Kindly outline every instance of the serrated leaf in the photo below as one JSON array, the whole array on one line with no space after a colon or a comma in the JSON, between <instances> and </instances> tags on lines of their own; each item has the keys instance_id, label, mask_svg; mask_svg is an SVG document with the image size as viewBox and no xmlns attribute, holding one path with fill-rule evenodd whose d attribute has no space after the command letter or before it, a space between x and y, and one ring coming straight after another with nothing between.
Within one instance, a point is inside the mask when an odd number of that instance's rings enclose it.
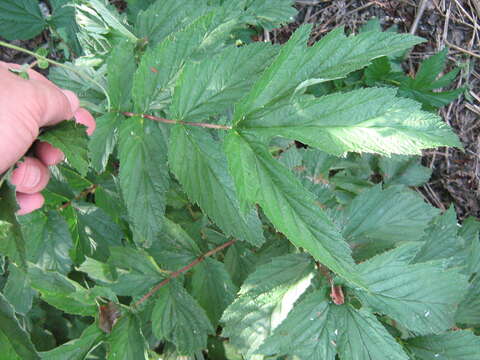
<instances>
[{"instance_id":1,"label":"serrated leaf","mask_svg":"<svg viewBox=\"0 0 480 360\"><path fill-rule=\"evenodd\" d=\"M152 258L148 256L145 252L131 248L123 247L111 247L110 250L111 255L109 259L108 263L119 268L128 271L119 271L119 275L116 283L111 285L112 290L118 294L128 296L142 295L148 291L153 286L163 280L164 277L157 265Z\"/></svg>"},{"instance_id":2,"label":"serrated leaf","mask_svg":"<svg viewBox=\"0 0 480 360\"><path fill-rule=\"evenodd\" d=\"M296 301L308 287L312 278L313 264L307 254L291 254L274 258L270 263L258 267L244 282L236 300L226 309L220 321L225 324L222 335L230 338L230 342L238 348L248 360L252 357L259 347L271 333L287 316Z\"/></svg>"},{"instance_id":3,"label":"serrated leaf","mask_svg":"<svg viewBox=\"0 0 480 360\"><path fill-rule=\"evenodd\" d=\"M92 167L98 172L103 172L114 149L117 143L118 137L118 129L124 117L118 113L110 112L96 119L97 126L95 131L92 135L89 144L89 156L91 160Z\"/></svg>"},{"instance_id":4,"label":"serrated leaf","mask_svg":"<svg viewBox=\"0 0 480 360\"><path fill-rule=\"evenodd\" d=\"M8 302L0 292L0 333L4 335L8 342L22 360L36 360L40 358L31 341L29 335L21 325L15 315L13 307Z\"/></svg>"},{"instance_id":5,"label":"serrated leaf","mask_svg":"<svg viewBox=\"0 0 480 360\"><path fill-rule=\"evenodd\" d=\"M336 353L335 345L339 331L334 317L334 313L331 306L325 296L325 289L311 293L298 303L289 314L285 320L274 330L272 336L268 337L259 349L257 353L268 355L287 355L296 356L300 359L319 360L334 360Z\"/></svg>"},{"instance_id":6,"label":"serrated leaf","mask_svg":"<svg viewBox=\"0 0 480 360\"><path fill-rule=\"evenodd\" d=\"M457 136L453 133L450 127L437 116L420 110L420 104L396 96L396 90L384 88L358 89L347 93L338 93L317 98L302 96L268 110L258 112L249 116L239 124L240 131L259 136L280 136L297 140L331 154L340 155L349 151L385 154L420 154L421 149L440 146L461 146Z\"/></svg>"},{"instance_id":7,"label":"serrated leaf","mask_svg":"<svg viewBox=\"0 0 480 360\"><path fill-rule=\"evenodd\" d=\"M3 0L0 4L0 35L8 40L27 40L41 33L46 25L38 4L36 1L28 0Z\"/></svg>"},{"instance_id":8,"label":"serrated leaf","mask_svg":"<svg viewBox=\"0 0 480 360\"><path fill-rule=\"evenodd\" d=\"M473 332L466 330L460 330L458 331L450 331L444 334L427 336L414 338L408 341L407 346L413 353L416 359L423 360L474 360L478 359L480 344L480 337L474 335Z\"/></svg>"},{"instance_id":9,"label":"serrated leaf","mask_svg":"<svg viewBox=\"0 0 480 360\"><path fill-rule=\"evenodd\" d=\"M79 30L77 23L75 21L75 10L73 6L69 6L69 0L51 0L49 3L52 9L52 15L48 22L54 27L56 31L67 44L68 46L68 50L71 51L70 57L78 56L82 55L82 50L76 34Z\"/></svg>"},{"instance_id":10,"label":"serrated leaf","mask_svg":"<svg viewBox=\"0 0 480 360\"><path fill-rule=\"evenodd\" d=\"M70 272L72 261L69 256L69 251L72 246L72 239L67 224L60 214L56 211L49 211L45 214L37 211L19 218L22 226L22 232L25 239L28 243L27 254L28 261L32 262L46 270L54 270L64 274Z\"/></svg>"},{"instance_id":11,"label":"serrated leaf","mask_svg":"<svg viewBox=\"0 0 480 360\"><path fill-rule=\"evenodd\" d=\"M8 279L2 292L5 297L15 309L15 312L24 315L31 309L34 294L28 276L25 271L19 268L12 263L8 267L9 274Z\"/></svg>"},{"instance_id":12,"label":"serrated leaf","mask_svg":"<svg viewBox=\"0 0 480 360\"><path fill-rule=\"evenodd\" d=\"M430 178L432 173L432 169L421 165L419 157L404 156L400 155L394 155L390 157L380 157L378 164L382 174L384 183L388 185L393 185L400 184L408 186L420 186L426 183Z\"/></svg>"},{"instance_id":13,"label":"serrated leaf","mask_svg":"<svg viewBox=\"0 0 480 360\"><path fill-rule=\"evenodd\" d=\"M191 355L195 352L206 348L207 342L207 336L214 333L214 329L204 311L186 290L178 282L174 280L160 290L152 314L152 328L155 335L159 338L164 338L176 345L178 353L184 355Z\"/></svg>"},{"instance_id":14,"label":"serrated leaf","mask_svg":"<svg viewBox=\"0 0 480 360\"><path fill-rule=\"evenodd\" d=\"M235 297L236 289L227 271L224 264L211 258L208 258L194 268L192 279L192 294L206 312L212 324L217 326L223 312L233 301Z\"/></svg>"},{"instance_id":15,"label":"serrated leaf","mask_svg":"<svg viewBox=\"0 0 480 360\"><path fill-rule=\"evenodd\" d=\"M46 142L63 151L67 160L73 168L75 168L82 176L86 176L89 166L87 152L88 140L84 126L78 124L73 121L64 121L50 129L39 136L39 139Z\"/></svg>"},{"instance_id":16,"label":"serrated leaf","mask_svg":"<svg viewBox=\"0 0 480 360\"><path fill-rule=\"evenodd\" d=\"M349 281L362 287L362 283L353 269L353 261L350 256L351 251L331 221L315 202L314 196L305 189L294 175L272 157L264 145L258 142L258 139L244 137L232 132L226 138L225 144L230 170L236 184L237 192L241 201L257 202L274 226L288 238L295 246L304 248L316 259Z\"/></svg>"},{"instance_id":17,"label":"serrated leaf","mask_svg":"<svg viewBox=\"0 0 480 360\"><path fill-rule=\"evenodd\" d=\"M409 358L402 348L388 332L375 316L363 309L357 310L350 306L335 307L338 327L340 333L337 343L339 357L343 360L408 360Z\"/></svg>"},{"instance_id":18,"label":"serrated leaf","mask_svg":"<svg viewBox=\"0 0 480 360\"><path fill-rule=\"evenodd\" d=\"M140 359L148 360L149 358L147 352L148 347L142 332L139 320L135 314L127 313L122 316L116 323L113 328L112 331L107 340L109 346L109 350L107 360L142 360Z\"/></svg>"},{"instance_id":19,"label":"serrated leaf","mask_svg":"<svg viewBox=\"0 0 480 360\"><path fill-rule=\"evenodd\" d=\"M410 35L376 32L366 32L355 36L345 37L343 27L332 31L313 46L308 49L306 45L311 28L308 24L297 29L286 45L285 44L276 59L255 84L250 92L242 102L237 106L234 118L235 123L241 122L248 118L253 112L287 97L297 90L313 84L342 77L369 64L375 58L391 54L397 51L408 48L420 42L419 38Z\"/></svg>"},{"instance_id":20,"label":"serrated leaf","mask_svg":"<svg viewBox=\"0 0 480 360\"><path fill-rule=\"evenodd\" d=\"M170 108L171 118L184 121L205 120L210 116L221 114L235 102L245 95L257 78L271 62L277 50L274 46L260 43L256 43L247 46L227 48L215 56L206 58L199 62L191 62L186 64L179 78L176 83Z\"/></svg>"},{"instance_id":21,"label":"serrated leaf","mask_svg":"<svg viewBox=\"0 0 480 360\"><path fill-rule=\"evenodd\" d=\"M26 269L26 257L25 240L15 214L18 208L14 189L9 184L4 183L0 189L0 254L7 256L16 264L20 267Z\"/></svg>"},{"instance_id":22,"label":"serrated leaf","mask_svg":"<svg viewBox=\"0 0 480 360\"><path fill-rule=\"evenodd\" d=\"M465 298L461 302L458 307L455 317L456 323L478 326L480 325L480 274L476 274L473 280L469 284Z\"/></svg>"},{"instance_id":23,"label":"serrated leaf","mask_svg":"<svg viewBox=\"0 0 480 360\"><path fill-rule=\"evenodd\" d=\"M80 337L77 339L72 340L52 350L40 353L42 360L81 360L85 359L88 353L103 339L104 335L96 323L94 323L84 330Z\"/></svg>"},{"instance_id":24,"label":"serrated leaf","mask_svg":"<svg viewBox=\"0 0 480 360\"><path fill-rule=\"evenodd\" d=\"M422 198L418 196L411 190L402 186L392 186L384 190L379 186L375 186L356 197L347 208L345 213L346 223L343 234L347 241L357 244L366 249L384 250L401 241L415 241L420 240L429 222L439 211L425 203Z\"/></svg>"},{"instance_id":25,"label":"serrated leaf","mask_svg":"<svg viewBox=\"0 0 480 360\"><path fill-rule=\"evenodd\" d=\"M135 43L125 40L116 45L111 51L107 61L107 90L110 97L112 109L123 111L129 110L130 106L132 82L134 73L136 69L135 58Z\"/></svg>"},{"instance_id":26,"label":"serrated leaf","mask_svg":"<svg viewBox=\"0 0 480 360\"><path fill-rule=\"evenodd\" d=\"M428 58L424 60L421 64L417 73L416 74L415 79L412 83L413 87L419 89L428 89L429 85L434 82L445 66L446 58L448 54L448 48L444 48L443 50Z\"/></svg>"},{"instance_id":27,"label":"serrated leaf","mask_svg":"<svg viewBox=\"0 0 480 360\"><path fill-rule=\"evenodd\" d=\"M202 255L202 253L195 241L190 236L182 227L166 218L164 223L164 227L160 239L154 242L151 247L147 249L147 252L160 264L167 270L176 271L189 264Z\"/></svg>"},{"instance_id":28,"label":"serrated leaf","mask_svg":"<svg viewBox=\"0 0 480 360\"><path fill-rule=\"evenodd\" d=\"M270 30L292 21L297 13L297 11L293 6L295 1L291 0L244 0L242 5L246 7L246 14L252 16L254 19L253 24L264 28Z\"/></svg>"},{"instance_id":29,"label":"serrated leaf","mask_svg":"<svg viewBox=\"0 0 480 360\"><path fill-rule=\"evenodd\" d=\"M164 137L158 124L139 118L132 118L122 124L119 137L120 185L130 220L130 224L135 236L136 242L150 244L158 239L162 227L165 209L165 194L169 186L169 177L167 165L167 149Z\"/></svg>"},{"instance_id":30,"label":"serrated leaf","mask_svg":"<svg viewBox=\"0 0 480 360\"><path fill-rule=\"evenodd\" d=\"M411 257L407 257L405 262L399 261L398 248L392 251L397 253L393 256L389 251L359 265L359 270L368 286L368 292L359 290L355 291L363 303L371 307L374 311L386 314L408 329L418 334L426 334L439 333L450 328L454 325L454 317L456 309L465 294L467 279L456 271L446 271L442 268L433 264L407 264ZM384 261L385 256L390 262Z\"/></svg>"},{"instance_id":31,"label":"serrated leaf","mask_svg":"<svg viewBox=\"0 0 480 360\"><path fill-rule=\"evenodd\" d=\"M169 165L190 198L200 206L205 212L220 228L228 236L232 236L247 241L253 245L258 246L264 243L263 230L255 208L245 213L241 212L233 181L228 172L228 167L226 158L220 143L202 129L192 129L181 126L177 126L171 131L169 149Z\"/></svg>"}]
</instances>

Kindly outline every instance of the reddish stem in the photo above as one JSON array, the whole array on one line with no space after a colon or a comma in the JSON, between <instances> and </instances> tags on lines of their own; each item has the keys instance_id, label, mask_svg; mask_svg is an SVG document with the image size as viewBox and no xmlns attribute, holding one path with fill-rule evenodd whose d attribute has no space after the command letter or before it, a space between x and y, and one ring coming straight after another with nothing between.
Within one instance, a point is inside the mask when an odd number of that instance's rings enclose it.
<instances>
[{"instance_id":1,"label":"reddish stem","mask_svg":"<svg viewBox=\"0 0 480 360\"><path fill-rule=\"evenodd\" d=\"M173 279L177 277L183 273L188 271L196 265L203 261L208 257L213 255L222 250L232 245L236 242L236 239L233 239L213 249L202 255L189 264L177 271L172 273L169 277L165 279L154 287L133 305L135 308L141 304L152 296L161 288L169 283Z\"/></svg>"},{"instance_id":2,"label":"reddish stem","mask_svg":"<svg viewBox=\"0 0 480 360\"><path fill-rule=\"evenodd\" d=\"M192 122L188 122L177 120L172 120L146 114L137 114L130 112L123 112L122 114L128 117L139 117L148 119L153 120L159 122L170 124L180 124L199 127L216 129L227 130L233 129L231 126L214 124L206 123Z\"/></svg>"}]
</instances>

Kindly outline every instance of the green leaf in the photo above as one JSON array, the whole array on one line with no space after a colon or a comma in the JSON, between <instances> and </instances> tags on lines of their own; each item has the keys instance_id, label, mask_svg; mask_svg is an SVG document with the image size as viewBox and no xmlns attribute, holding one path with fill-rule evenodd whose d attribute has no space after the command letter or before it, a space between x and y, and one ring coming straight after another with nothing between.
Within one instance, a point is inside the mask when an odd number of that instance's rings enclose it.
<instances>
[{"instance_id":1,"label":"green leaf","mask_svg":"<svg viewBox=\"0 0 480 360\"><path fill-rule=\"evenodd\" d=\"M202 255L202 253L197 244L182 227L166 218L164 224L161 240L155 241L147 251L162 267L168 270L176 271L189 264Z\"/></svg>"},{"instance_id":2,"label":"green leaf","mask_svg":"<svg viewBox=\"0 0 480 360\"><path fill-rule=\"evenodd\" d=\"M109 346L109 350L107 360L142 360L140 359L148 360L149 358L147 352L148 347L142 332L139 320L135 314L127 313L122 316L116 323L113 328L112 331L107 340Z\"/></svg>"},{"instance_id":3,"label":"green leaf","mask_svg":"<svg viewBox=\"0 0 480 360\"><path fill-rule=\"evenodd\" d=\"M421 64L413 82L414 88L421 89L427 89L434 82L445 66L446 59L448 54L448 48L444 48L443 50L428 58L424 60Z\"/></svg>"},{"instance_id":4,"label":"green leaf","mask_svg":"<svg viewBox=\"0 0 480 360\"><path fill-rule=\"evenodd\" d=\"M375 58L391 54L401 50L407 49L422 41L418 38L410 35L378 32L366 32L355 36L345 37L343 27L332 31L311 47L306 46L311 28L308 24L297 29L286 45L285 44L276 59L255 84L250 92L235 110L234 123L243 121L256 111L287 97L294 92L313 84L343 77L349 73L367 65Z\"/></svg>"},{"instance_id":5,"label":"green leaf","mask_svg":"<svg viewBox=\"0 0 480 360\"><path fill-rule=\"evenodd\" d=\"M119 137L120 185L130 220L130 224L137 242L150 244L158 239L162 227L165 209L165 193L168 189L169 177L167 165L167 150L164 137L157 123L139 118L132 118L122 124Z\"/></svg>"},{"instance_id":6,"label":"green leaf","mask_svg":"<svg viewBox=\"0 0 480 360\"><path fill-rule=\"evenodd\" d=\"M203 14L209 9L205 0L198 0L193 3L187 0L157 0L146 9L139 11L135 25L136 34L139 38L146 39L149 44L157 44L163 40L172 33L184 28L191 23L194 19Z\"/></svg>"},{"instance_id":7,"label":"green leaf","mask_svg":"<svg viewBox=\"0 0 480 360\"><path fill-rule=\"evenodd\" d=\"M408 341L407 346L419 360L474 360L478 359L480 344L480 337L474 335L473 332L466 330L461 330L459 331L450 331L444 334L427 336L414 338Z\"/></svg>"},{"instance_id":8,"label":"green leaf","mask_svg":"<svg viewBox=\"0 0 480 360\"><path fill-rule=\"evenodd\" d=\"M478 326L480 325L480 274L476 274L474 278L469 285L467 289L467 293L465 297L461 302L458 307L455 317L456 323Z\"/></svg>"},{"instance_id":9,"label":"green leaf","mask_svg":"<svg viewBox=\"0 0 480 360\"><path fill-rule=\"evenodd\" d=\"M133 76L136 69L135 58L135 43L125 40L115 46L110 53L107 62L107 83L108 85L107 90L110 97L112 109L124 111L130 110L131 92Z\"/></svg>"},{"instance_id":10,"label":"green leaf","mask_svg":"<svg viewBox=\"0 0 480 360\"><path fill-rule=\"evenodd\" d=\"M258 136L280 136L297 140L331 154L340 155L349 151L387 154L420 154L421 149L440 146L454 146L461 147L461 143L451 129L440 117L420 110L420 105L409 100L396 97L396 90L383 88L358 89L347 93L338 93L318 98L302 96L282 105L278 105L271 110L260 111L245 118L239 125L240 130Z\"/></svg>"},{"instance_id":11,"label":"green leaf","mask_svg":"<svg viewBox=\"0 0 480 360\"><path fill-rule=\"evenodd\" d=\"M212 324L217 326L223 312L233 301L235 297L236 288L225 268L224 264L213 259L208 258L194 268L192 279L192 294L206 312Z\"/></svg>"},{"instance_id":12,"label":"green leaf","mask_svg":"<svg viewBox=\"0 0 480 360\"><path fill-rule=\"evenodd\" d=\"M266 29L270 30L292 21L297 13L297 10L293 7L294 1L292 0L243 0L243 6L247 7L246 13L254 18L253 25L257 25Z\"/></svg>"},{"instance_id":13,"label":"green leaf","mask_svg":"<svg viewBox=\"0 0 480 360\"><path fill-rule=\"evenodd\" d=\"M72 261L69 256L69 251L72 246L72 240L67 224L60 214L56 211L50 211L46 214L37 211L19 218L22 226L22 232L25 239L28 244L27 253L28 260L46 270L54 270L64 274L70 272Z\"/></svg>"},{"instance_id":14,"label":"green leaf","mask_svg":"<svg viewBox=\"0 0 480 360\"><path fill-rule=\"evenodd\" d=\"M199 62L191 62L186 64L176 84L173 95L172 104L170 109L171 118L184 121L205 121L210 116L221 114L235 102L245 95L257 78L270 63L277 51L275 47L269 44L256 43L251 45L240 47L229 47L213 57L208 57Z\"/></svg>"},{"instance_id":15,"label":"green leaf","mask_svg":"<svg viewBox=\"0 0 480 360\"><path fill-rule=\"evenodd\" d=\"M200 206L205 212L222 230L228 236L232 236L247 241L253 245L258 246L264 243L263 230L255 208L251 209L246 213L241 212L233 181L229 175L227 161L220 143L216 141L204 129L192 129L177 125L170 134L169 155L169 165L190 198Z\"/></svg>"},{"instance_id":16,"label":"green leaf","mask_svg":"<svg viewBox=\"0 0 480 360\"><path fill-rule=\"evenodd\" d=\"M335 314L329 302L325 297L325 289L313 292L298 303L288 315L286 319L275 329L272 336L268 337L261 347L259 348L258 353L269 355L275 355L279 356L286 355L296 356L301 359L322 360L334 360L336 352L335 346L339 330L334 316Z\"/></svg>"},{"instance_id":17,"label":"green leaf","mask_svg":"<svg viewBox=\"0 0 480 360\"><path fill-rule=\"evenodd\" d=\"M69 51L71 51L70 57L79 56L83 54L80 44L77 37L77 33L79 32L79 27L75 20L75 9L73 6L69 6L69 0L50 0L49 4L51 5L52 11L51 17L48 21L49 23L56 31L66 43Z\"/></svg>"},{"instance_id":18,"label":"green leaf","mask_svg":"<svg viewBox=\"0 0 480 360\"><path fill-rule=\"evenodd\" d=\"M159 267L152 258L142 251L131 248L123 247L111 247L110 250L111 255L108 262L109 264L129 271L118 271L119 275L116 283L111 286L113 291L120 295L131 296L142 295L148 291L156 284L163 280L164 276L160 271Z\"/></svg>"},{"instance_id":19,"label":"green leaf","mask_svg":"<svg viewBox=\"0 0 480 360\"><path fill-rule=\"evenodd\" d=\"M41 135L40 134L39 139L46 142L63 151L69 164L79 172L82 176L86 175L89 166L87 153L88 141L84 125L80 125L73 121L64 121L59 124L49 129Z\"/></svg>"},{"instance_id":20,"label":"green leaf","mask_svg":"<svg viewBox=\"0 0 480 360\"><path fill-rule=\"evenodd\" d=\"M446 271L441 267L429 263L408 265L408 261L402 262L397 253L403 248L393 250L394 254L386 253L373 258L359 265L359 270L368 286L368 292L357 289L356 293L364 304L368 304L374 311L388 315L404 327L419 334L426 334L439 333L450 328L454 325L454 317L457 306L464 296L467 285L467 278L455 271ZM386 262L384 258L391 260Z\"/></svg>"},{"instance_id":21,"label":"green leaf","mask_svg":"<svg viewBox=\"0 0 480 360\"><path fill-rule=\"evenodd\" d=\"M85 359L89 352L103 339L104 335L96 323L94 323L84 330L80 337L77 339L72 340L52 350L40 353L42 360L81 360Z\"/></svg>"},{"instance_id":22,"label":"green leaf","mask_svg":"<svg viewBox=\"0 0 480 360\"><path fill-rule=\"evenodd\" d=\"M364 286L353 269L353 261L350 256L351 250L344 241L332 222L315 202L314 196L306 190L292 173L272 157L264 145L259 143L257 139L244 137L232 131L226 138L225 146L231 173L236 184L237 192L242 201L257 202L278 231L282 232L295 246L305 248L314 258L340 275L359 286Z\"/></svg>"},{"instance_id":23,"label":"green leaf","mask_svg":"<svg viewBox=\"0 0 480 360\"><path fill-rule=\"evenodd\" d=\"M29 335L21 325L15 315L13 307L8 302L0 292L0 334L3 334L6 338L11 347L22 360L33 360L40 359L30 339Z\"/></svg>"},{"instance_id":24,"label":"green leaf","mask_svg":"<svg viewBox=\"0 0 480 360\"><path fill-rule=\"evenodd\" d=\"M8 256L10 260L20 267L26 269L26 257L25 240L15 214L18 208L14 189L5 182L0 189L0 254Z\"/></svg>"},{"instance_id":25,"label":"green leaf","mask_svg":"<svg viewBox=\"0 0 480 360\"><path fill-rule=\"evenodd\" d=\"M204 311L185 289L175 280L174 280L160 290L152 314L152 325L153 333L159 338L164 338L176 345L177 351L183 355L191 355L195 352L206 348L207 344L207 336L214 333L214 330Z\"/></svg>"},{"instance_id":26,"label":"green leaf","mask_svg":"<svg viewBox=\"0 0 480 360\"><path fill-rule=\"evenodd\" d=\"M109 112L96 119L97 126L95 131L90 138L89 147L89 156L91 160L92 167L98 172L103 172L105 169L109 159L117 143L118 137L118 129L121 123L124 119L123 115L113 112Z\"/></svg>"},{"instance_id":27,"label":"green leaf","mask_svg":"<svg viewBox=\"0 0 480 360\"><path fill-rule=\"evenodd\" d=\"M7 282L3 290L3 294L14 308L16 313L24 315L28 313L32 306L34 292L31 288L30 281L25 271L19 268L12 263L8 267L9 274Z\"/></svg>"},{"instance_id":28,"label":"green leaf","mask_svg":"<svg viewBox=\"0 0 480 360\"><path fill-rule=\"evenodd\" d=\"M74 246L71 252L72 256L76 263L82 263L86 255L91 257L94 253L96 257L106 260L109 254L109 246L120 246L123 234L118 225L101 209L89 203L77 202L73 202L68 212L67 220L73 239Z\"/></svg>"},{"instance_id":29,"label":"green leaf","mask_svg":"<svg viewBox=\"0 0 480 360\"><path fill-rule=\"evenodd\" d=\"M221 321L225 324L222 335L230 338L230 342L240 350L249 359L269 335L286 317L291 310L295 302L309 286L313 275L313 263L307 254L291 254L274 258L270 263L257 267L255 272L250 275L242 286L237 298L224 312Z\"/></svg>"},{"instance_id":30,"label":"green leaf","mask_svg":"<svg viewBox=\"0 0 480 360\"><path fill-rule=\"evenodd\" d=\"M388 185L395 185L399 184L409 186L420 186L426 183L430 178L432 173L432 169L421 165L419 157L396 155L389 157L380 157L378 164L382 174L384 183Z\"/></svg>"},{"instance_id":31,"label":"green leaf","mask_svg":"<svg viewBox=\"0 0 480 360\"><path fill-rule=\"evenodd\" d=\"M3 0L0 4L0 35L8 40L27 40L36 36L42 32L46 25L45 21L40 10L38 2L33 0Z\"/></svg>"},{"instance_id":32,"label":"green leaf","mask_svg":"<svg viewBox=\"0 0 480 360\"><path fill-rule=\"evenodd\" d=\"M337 342L339 358L347 360L383 360L387 359L394 360L408 360L409 358L402 348L375 317L364 309L357 310L347 305L334 309L337 310L334 314L337 320L338 327L340 334Z\"/></svg>"},{"instance_id":33,"label":"green leaf","mask_svg":"<svg viewBox=\"0 0 480 360\"><path fill-rule=\"evenodd\" d=\"M415 192L402 186L392 186L384 190L379 186L375 186L356 197L347 208L345 212L346 224L343 234L347 241L360 245L365 249L372 249L383 250L393 246L397 243L405 240L412 241L420 240L429 222L439 211L425 203Z\"/></svg>"}]
</instances>

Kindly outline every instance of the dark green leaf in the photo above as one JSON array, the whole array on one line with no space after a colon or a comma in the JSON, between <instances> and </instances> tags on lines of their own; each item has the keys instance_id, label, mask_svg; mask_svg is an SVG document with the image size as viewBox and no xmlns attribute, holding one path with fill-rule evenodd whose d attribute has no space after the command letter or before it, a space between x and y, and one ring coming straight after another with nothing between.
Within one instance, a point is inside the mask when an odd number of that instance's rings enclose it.
<instances>
[{"instance_id":1,"label":"dark green leaf","mask_svg":"<svg viewBox=\"0 0 480 360\"><path fill-rule=\"evenodd\" d=\"M16 313L24 315L31 309L34 292L31 287L30 281L25 271L19 268L12 263L8 267L9 274L7 282L3 290L3 293L6 298L14 308Z\"/></svg>"},{"instance_id":2,"label":"dark green leaf","mask_svg":"<svg viewBox=\"0 0 480 360\"><path fill-rule=\"evenodd\" d=\"M393 185L400 184L408 186L420 186L426 183L430 178L432 173L432 169L421 165L419 157L414 157L398 155L394 155L390 157L381 157L379 160L379 166L384 182L389 185Z\"/></svg>"},{"instance_id":3,"label":"dark green leaf","mask_svg":"<svg viewBox=\"0 0 480 360\"><path fill-rule=\"evenodd\" d=\"M97 126L95 131L92 135L89 144L89 156L91 160L92 167L99 172L103 172L116 145L118 136L118 129L124 117L118 113L110 112L96 119Z\"/></svg>"},{"instance_id":4,"label":"dark green leaf","mask_svg":"<svg viewBox=\"0 0 480 360\"><path fill-rule=\"evenodd\" d=\"M476 274L474 278L471 282L468 287L466 296L459 305L455 317L456 323L478 326L480 325L480 274Z\"/></svg>"},{"instance_id":5,"label":"dark green leaf","mask_svg":"<svg viewBox=\"0 0 480 360\"><path fill-rule=\"evenodd\" d=\"M148 360L149 358L147 352L147 344L142 332L139 320L135 314L126 313L120 318L114 326L112 331L107 340L109 346L109 350L107 360Z\"/></svg>"},{"instance_id":6,"label":"dark green leaf","mask_svg":"<svg viewBox=\"0 0 480 360\"><path fill-rule=\"evenodd\" d=\"M63 151L69 164L77 170L82 176L86 175L89 166L87 153L88 141L84 125L77 124L73 121L64 121L54 127L50 128L39 137L39 139L46 142Z\"/></svg>"},{"instance_id":7,"label":"dark green leaf","mask_svg":"<svg viewBox=\"0 0 480 360\"><path fill-rule=\"evenodd\" d=\"M8 40L27 40L41 33L46 24L41 12L37 1L31 0L2 0L0 3L0 35Z\"/></svg>"}]
</instances>

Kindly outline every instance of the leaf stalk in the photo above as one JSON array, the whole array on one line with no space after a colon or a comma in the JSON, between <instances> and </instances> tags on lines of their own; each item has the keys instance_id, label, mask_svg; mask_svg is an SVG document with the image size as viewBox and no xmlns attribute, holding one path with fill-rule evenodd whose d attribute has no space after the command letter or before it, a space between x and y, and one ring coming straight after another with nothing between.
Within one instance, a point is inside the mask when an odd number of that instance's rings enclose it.
<instances>
[{"instance_id":1,"label":"leaf stalk","mask_svg":"<svg viewBox=\"0 0 480 360\"><path fill-rule=\"evenodd\" d=\"M130 112L122 112L122 114L128 117L139 117L152 120L163 123L172 124L180 124L184 125L200 127L207 128L223 130L231 130L232 126L215 124L196 122L189 122L178 120L173 120L146 114L137 114Z\"/></svg>"}]
</instances>

